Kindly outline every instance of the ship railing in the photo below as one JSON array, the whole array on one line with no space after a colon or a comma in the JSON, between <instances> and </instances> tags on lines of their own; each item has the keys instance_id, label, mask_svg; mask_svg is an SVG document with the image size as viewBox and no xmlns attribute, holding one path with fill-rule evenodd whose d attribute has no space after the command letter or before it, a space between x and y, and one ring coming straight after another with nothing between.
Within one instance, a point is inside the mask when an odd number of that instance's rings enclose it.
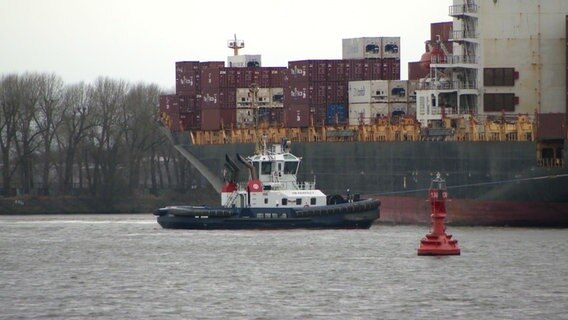
<instances>
[{"instance_id":1,"label":"ship railing","mask_svg":"<svg viewBox=\"0 0 568 320\"><path fill-rule=\"evenodd\" d=\"M297 183L297 186L299 190L315 190L315 182L303 181L305 182L301 182Z\"/></svg>"},{"instance_id":2,"label":"ship railing","mask_svg":"<svg viewBox=\"0 0 568 320\"><path fill-rule=\"evenodd\" d=\"M556 168L560 168L564 167L564 164L563 159L559 158L545 158L543 159L538 159L537 162L537 166L540 167Z\"/></svg>"},{"instance_id":3,"label":"ship railing","mask_svg":"<svg viewBox=\"0 0 568 320\"><path fill-rule=\"evenodd\" d=\"M455 17L465 15L463 14L469 13L473 13L474 14L478 12L478 5L477 5L473 3L469 3L467 4L457 5L453 5L449 6L449 16Z\"/></svg>"},{"instance_id":4,"label":"ship railing","mask_svg":"<svg viewBox=\"0 0 568 320\"><path fill-rule=\"evenodd\" d=\"M436 81L427 81L418 83L418 90L446 90L467 89L477 89L477 84L473 81L466 81L468 82L460 81L455 81L440 80Z\"/></svg>"},{"instance_id":5,"label":"ship railing","mask_svg":"<svg viewBox=\"0 0 568 320\"><path fill-rule=\"evenodd\" d=\"M472 39L476 39L478 36L476 32L472 30L453 30L451 33L449 41L450 40L457 40Z\"/></svg>"},{"instance_id":6,"label":"ship railing","mask_svg":"<svg viewBox=\"0 0 568 320\"><path fill-rule=\"evenodd\" d=\"M478 59L474 56L452 55L443 55L439 56L432 56L431 61L432 64L477 64Z\"/></svg>"}]
</instances>

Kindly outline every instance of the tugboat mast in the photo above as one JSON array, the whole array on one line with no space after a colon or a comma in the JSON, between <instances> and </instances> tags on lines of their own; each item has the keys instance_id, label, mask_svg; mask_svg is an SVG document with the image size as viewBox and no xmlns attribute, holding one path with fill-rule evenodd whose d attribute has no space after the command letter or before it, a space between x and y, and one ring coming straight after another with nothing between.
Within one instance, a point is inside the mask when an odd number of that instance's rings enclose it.
<instances>
[{"instance_id":1,"label":"tugboat mast","mask_svg":"<svg viewBox=\"0 0 568 320\"><path fill-rule=\"evenodd\" d=\"M233 49L234 53L234 56L237 56L238 54L239 49L241 49L245 47L244 40L237 40L237 37L235 33L234 35L234 39L232 40L228 40L227 44L228 48L229 48Z\"/></svg>"}]
</instances>

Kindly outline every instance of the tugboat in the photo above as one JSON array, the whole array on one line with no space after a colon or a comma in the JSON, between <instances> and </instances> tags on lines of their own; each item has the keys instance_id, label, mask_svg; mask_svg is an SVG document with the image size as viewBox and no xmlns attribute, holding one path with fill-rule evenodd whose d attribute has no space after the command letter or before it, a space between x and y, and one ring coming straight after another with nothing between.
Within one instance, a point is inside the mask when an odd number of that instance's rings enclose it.
<instances>
[{"instance_id":1,"label":"tugboat","mask_svg":"<svg viewBox=\"0 0 568 320\"><path fill-rule=\"evenodd\" d=\"M326 196L323 192L315 188L315 177L313 182L297 182L297 173L302 159L290 153L290 142L283 138L282 144L275 144L268 147L264 138L259 150L255 155L245 158L237 153L237 159L249 170L249 178L247 183L237 183L240 168L231 157L225 155L225 180L221 192L221 205L216 207L204 206L170 206L158 209L155 213L158 222L163 228L178 229L292 229L296 228L311 229L368 229L380 215L380 201L375 199L361 199L359 194L351 195L348 190L346 197L339 195Z\"/></svg>"}]
</instances>

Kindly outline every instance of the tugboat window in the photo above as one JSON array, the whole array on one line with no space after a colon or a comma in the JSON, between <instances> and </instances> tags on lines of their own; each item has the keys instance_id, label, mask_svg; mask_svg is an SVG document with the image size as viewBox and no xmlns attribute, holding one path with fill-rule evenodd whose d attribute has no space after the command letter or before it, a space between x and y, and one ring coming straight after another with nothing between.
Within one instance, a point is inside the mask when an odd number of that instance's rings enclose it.
<instances>
[{"instance_id":1,"label":"tugboat window","mask_svg":"<svg viewBox=\"0 0 568 320\"><path fill-rule=\"evenodd\" d=\"M317 204L316 203L316 198L311 198L310 200L310 204L313 205Z\"/></svg>"},{"instance_id":2,"label":"tugboat window","mask_svg":"<svg viewBox=\"0 0 568 320\"><path fill-rule=\"evenodd\" d=\"M296 205L301 205L302 201L302 199L300 198L298 199L296 199Z\"/></svg>"},{"instance_id":3,"label":"tugboat window","mask_svg":"<svg viewBox=\"0 0 568 320\"><path fill-rule=\"evenodd\" d=\"M282 200L282 205L287 205L287 199L285 198L283 199Z\"/></svg>"},{"instance_id":4,"label":"tugboat window","mask_svg":"<svg viewBox=\"0 0 568 320\"><path fill-rule=\"evenodd\" d=\"M297 170L298 164L298 162L296 161L286 161L284 167L284 173L287 174L295 174Z\"/></svg>"},{"instance_id":5,"label":"tugboat window","mask_svg":"<svg viewBox=\"0 0 568 320\"><path fill-rule=\"evenodd\" d=\"M265 161L261 163L261 174L265 175L269 175L271 172L271 162L270 162Z\"/></svg>"}]
</instances>

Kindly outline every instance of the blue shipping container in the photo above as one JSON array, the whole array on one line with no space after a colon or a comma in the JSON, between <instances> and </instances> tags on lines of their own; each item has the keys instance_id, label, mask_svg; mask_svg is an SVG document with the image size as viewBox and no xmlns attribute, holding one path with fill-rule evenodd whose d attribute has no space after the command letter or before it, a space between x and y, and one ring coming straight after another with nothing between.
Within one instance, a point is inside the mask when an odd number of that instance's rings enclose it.
<instances>
[{"instance_id":1,"label":"blue shipping container","mask_svg":"<svg viewBox=\"0 0 568 320\"><path fill-rule=\"evenodd\" d=\"M331 104L327 106L326 119L326 123L329 124L335 124L337 120L338 124L342 124L346 123L347 117L347 109L345 105L341 104Z\"/></svg>"}]
</instances>

